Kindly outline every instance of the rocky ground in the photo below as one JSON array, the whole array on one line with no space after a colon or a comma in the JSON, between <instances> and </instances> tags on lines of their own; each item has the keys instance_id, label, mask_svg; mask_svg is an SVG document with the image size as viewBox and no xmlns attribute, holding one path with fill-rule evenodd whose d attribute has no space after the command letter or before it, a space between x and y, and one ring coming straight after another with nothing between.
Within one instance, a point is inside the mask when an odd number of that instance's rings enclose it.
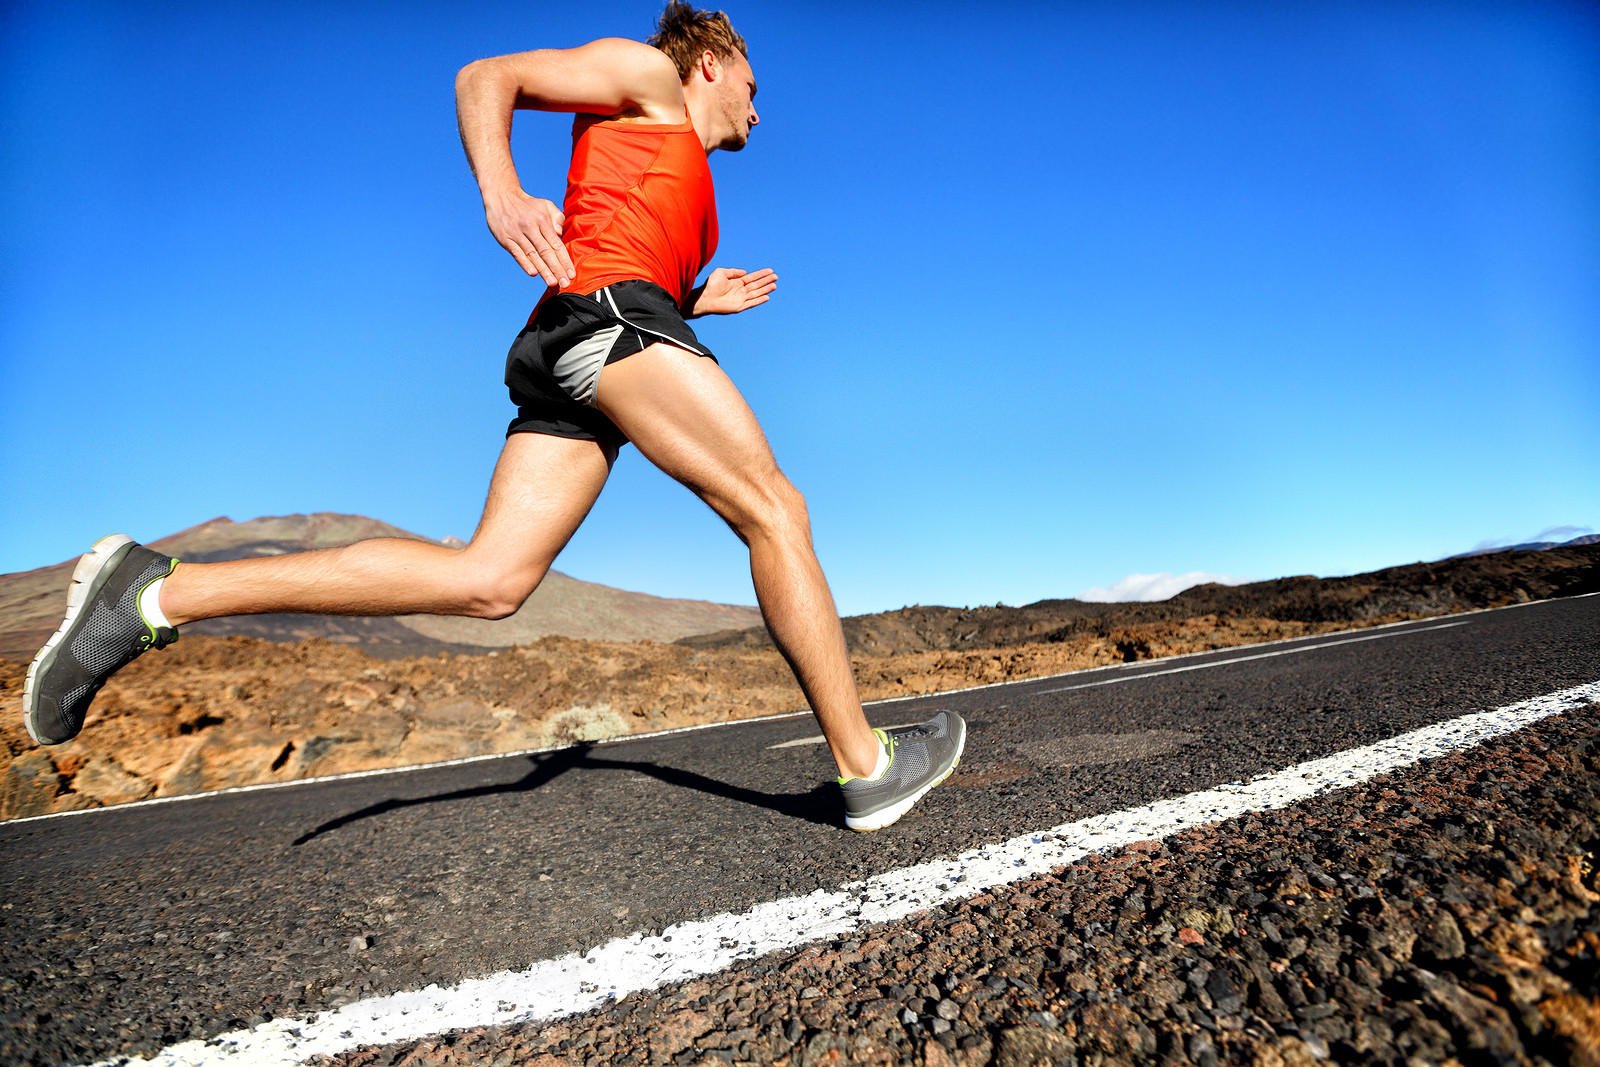
<instances>
[{"instance_id":1,"label":"rocky ground","mask_svg":"<svg viewBox=\"0 0 1600 1067\"><path fill-rule=\"evenodd\" d=\"M477 1030L339 1056L338 1067L440 1064L549 1067L650 1064L868 1064L1105 1067L1112 1065L1307 1067L1321 1061L1401 1067L1600 1065L1600 921L1595 866L1600 830L1600 707L1592 706L1496 742L1274 813L1258 814L1103 855L860 936L759 959L713 977L631 996L604 1010L550 1024Z\"/></svg>"},{"instance_id":2,"label":"rocky ground","mask_svg":"<svg viewBox=\"0 0 1600 1067\"><path fill-rule=\"evenodd\" d=\"M253 638L195 635L139 660L113 678L97 699L79 739L47 749L32 745L17 714L0 717L0 818L12 818L246 785L488 754L800 710L805 701L780 655L769 647L702 648L654 642L603 642L548 637L525 647L475 654L378 661L358 649L321 640L282 645ZM1077 669L1325 632L1345 626L1213 614L1009 647L853 655L854 669L864 699L874 700L1054 674ZM26 671L22 663L0 660L0 704L17 708ZM1401 614L1365 620L1371 625L1412 617Z\"/></svg>"}]
</instances>

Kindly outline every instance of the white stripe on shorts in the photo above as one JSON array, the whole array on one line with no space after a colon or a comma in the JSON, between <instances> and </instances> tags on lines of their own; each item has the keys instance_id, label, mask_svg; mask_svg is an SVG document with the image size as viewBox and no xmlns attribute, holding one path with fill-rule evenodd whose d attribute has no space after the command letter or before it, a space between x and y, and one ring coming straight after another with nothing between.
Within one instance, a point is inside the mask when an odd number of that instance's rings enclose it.
<instances>
[{"instance_id":1,"label":"white stripe on shorts","mask_svg":"<svg viewBox=\"0 0 1600 1067\"><path fill-rule=\"evenodd\" d=\"M623 316L615 300L610 291L609 285L598 291L610 305L614 316L635 330L636 334L646 334L694 353L701 356L706 356L706 352L683 340L636 325ZM640 344L643 345L643 337Z\"/></svg>"}]
</instances>

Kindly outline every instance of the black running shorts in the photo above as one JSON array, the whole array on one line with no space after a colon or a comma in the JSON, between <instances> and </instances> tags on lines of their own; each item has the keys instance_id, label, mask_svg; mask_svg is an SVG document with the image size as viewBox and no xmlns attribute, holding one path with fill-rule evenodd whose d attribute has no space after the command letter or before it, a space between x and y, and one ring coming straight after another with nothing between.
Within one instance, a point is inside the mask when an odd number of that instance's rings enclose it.
<instances>
[{"instance_id":1,"label":"black running shorts","mask_svg":"<svg viewBox=\"0 0 1600 1067\"><path fill-rule=\"evenodd\" d=\"M518 412L506 434L535 432L576 439L610 441L620 446L628 440L619 428L593 404L600 371L606 365L664 341L715 360L684 320L677 304L666 290L649 281L632 280L615 283L588 295L557 293L542 301L533 320L517 337L507 358L505 381Z\"/></svg>"}]
</instances>

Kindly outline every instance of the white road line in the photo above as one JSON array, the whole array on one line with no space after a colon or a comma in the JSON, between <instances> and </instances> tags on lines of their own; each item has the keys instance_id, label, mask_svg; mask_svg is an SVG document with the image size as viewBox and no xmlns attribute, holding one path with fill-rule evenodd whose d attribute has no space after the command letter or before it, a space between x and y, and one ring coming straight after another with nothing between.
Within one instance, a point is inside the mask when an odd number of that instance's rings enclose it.
<instances>
[{"instance_id":1,"label":"white road line","mask_svg":"<svg viewBox=\"0 0 1600 1067\"><path fill-rule=\"evenodd\" d=\"M489 761L545 754L577 746L561 745L465 757L399 767L381 768L273 782L258 783L195 793L153 798L114 805L49 813L3 821L6 826L36 821L93 815L222 796L389 775L397 775ZM1080 674L1137 669L1150 665L1148 661L1135 664L1119 663L1036 677L863 702L868 707L913 700L933 699L988 689L1027 685ZM590 743L599 746L652 739L687 733L812 715L808 708L793 712L705 723L640 734L627 734ZM1224 654L1239 648L1268 646L1299 641L1318 642L1276 654L1310 650L1344 642L1317 639L1351 631L1331 631L1327 634L1302 636L1163 657L1163 661ZM1261 656L1235 658L1166 671L1137 673L1088 685L1110 684L1182 670L1218 666ZM1394 636L1444 627L1434 626L1366 636L1355 640ZM1477 609L1466 614L1525 607L1548 602L1535 601L1501 608ZM1378 630L1414 625L1416 619L1368 628ZM1472 620L1461 620L1444 626L1464 625Z\"/></svg>"},{"instance_id":2,"label":"white road line","mask_svg":"<svg viewBox=\"0 0 1600 1067\"><path fill-rule=\"evenodd\" d=\"M793 747L814 745L826 743L826 737L819 734L796 739L772 745L766 746L767 750L782 749ZM877 727L886 731L905 728L920 725L920 723L904 723Z\"/></svg>"},{"instance_id":3,"label":"white road line","mask_svg":"<svg viewBox=\"0 0 1600 1067\"><path fill-rule=\"evenodd\" d=\"M761 903L744 912L679 924L654 937L636 933L586 951L538 963L523 972L504 972L444 990L437 986L359 1001L320 1015L315 1022L283 1018L206 1041L191 1041L169 1047L146 1062L168 1067L268 1067L334 1054L360 1046L389 1044L462 1028L548 1020L581 1013L633 992L720 971L736 962L904 917L999 885L1032 877L1096 852L1170 835L1251 812L1275 809L1509 733L1551 716L1600 700L1600 680L1485 712L1473 713L1255 779L1073 822L825 891Z\"/></svg>"},{"instance_id":4,"label":"white road line","mask_svg":"<svg viewBox=\"0 0 1600 1067\"><path fill-rule=\"evenodd\" d=\"M1159 676L1213 668L1249 661L1295 654L1334 646L1389 638L1433 630L1438 630L1465 625L1467 621L1459 621L1398 632L1375 634L1324 642L1300 647L1235 657L1204 663L1153 671L1074 685L1031 691L1027 696L1034 696L1064 692L1139 680Z\"/></svg>"}]
</instances>

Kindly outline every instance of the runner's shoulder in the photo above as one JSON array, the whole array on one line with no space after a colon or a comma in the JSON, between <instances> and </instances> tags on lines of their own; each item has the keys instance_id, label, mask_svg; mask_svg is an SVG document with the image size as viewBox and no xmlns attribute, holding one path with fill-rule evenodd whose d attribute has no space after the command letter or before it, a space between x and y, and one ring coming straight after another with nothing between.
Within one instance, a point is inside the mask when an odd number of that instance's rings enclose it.
<instances>
[{"instance_id":1,"label":"runner's shoulder","mask_svg":"<svg viewBox=\"0 0 1600 1067\"><path fill-rule=\"evenodd\" d=\"M614 66L614 69L625 70L640 77L659 81L681 91L681 84L675 62L659 49L632 39L614 37L597 39L574 50L588 58Z\"/></svg>"},{"instance_id":2,"label":"runner's shoulder","mask_svg":"<svg viewBox=\"0 0 1600 1067\"><path fill-rule=\"evenodd\" d=\"M610 84L619 101L626 100L647 114L658 108L676 112L683 108L683 89L675 63L662 51L652 46L626 38L602 38L572 50L569 55L594 71Z\"/></svg>"}]
</instances>

